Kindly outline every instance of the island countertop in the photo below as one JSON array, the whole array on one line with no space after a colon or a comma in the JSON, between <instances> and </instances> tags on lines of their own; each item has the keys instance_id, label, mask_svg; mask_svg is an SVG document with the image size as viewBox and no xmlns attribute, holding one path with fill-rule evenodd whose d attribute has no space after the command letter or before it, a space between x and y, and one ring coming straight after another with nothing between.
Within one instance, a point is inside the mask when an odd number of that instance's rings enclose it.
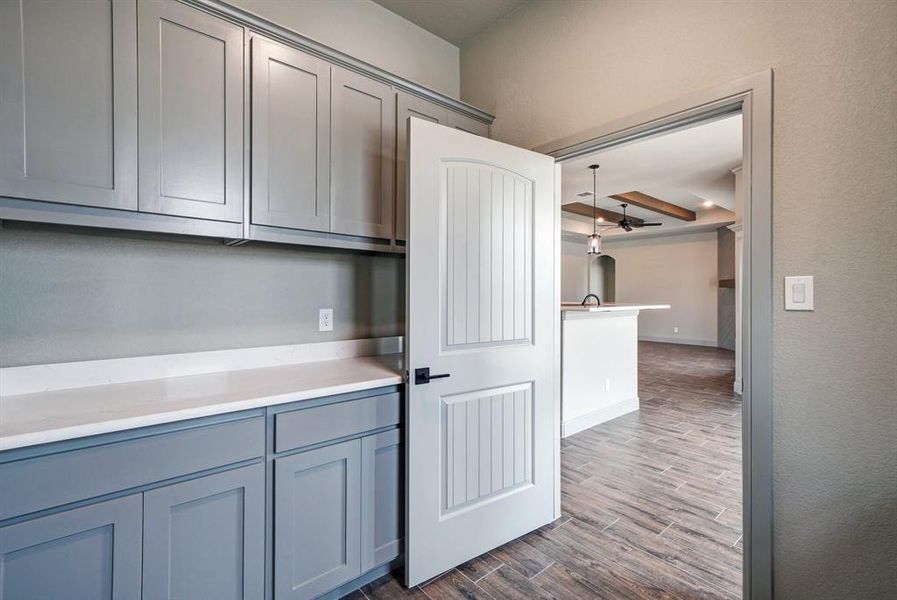
<instances>
[{"instance_id":1,"label":"island countertop","mask_svg":"<svg viewBox=\"0 0 897 600\"><path fill-rule=\"evenodd\" d=\"M648 304L626 303L606 303L599 305L592 305L582 306L581 303L574 303L561 303L561 309L562 313L578 313L582 316L586 316L590 313L600 313L662 309L668 309L672 306L668 304Z\"/></svg>"}]
</instances>

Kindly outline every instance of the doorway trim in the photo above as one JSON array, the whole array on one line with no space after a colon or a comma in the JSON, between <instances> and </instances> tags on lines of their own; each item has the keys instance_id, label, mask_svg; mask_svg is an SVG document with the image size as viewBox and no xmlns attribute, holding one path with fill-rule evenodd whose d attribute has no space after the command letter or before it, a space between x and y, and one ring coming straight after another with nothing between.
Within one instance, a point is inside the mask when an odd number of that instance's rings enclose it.
<instances>
[{"instance_id":1,"label":"doorway trim","mask_svg":"<svg viewBox=\"0 0 897 600\"><path fill-rule=\"evenodd\" d=\"M772 328L773 306L772 253L772 183L773 71L768 69L716 87L693 93L635 114L535 147L535 151L551 155L560 162L614 146L653 136L741 110L743 125L743 148L744 212L742 220L744 234L742 302L742 333L741 348L743 383L742 401L743 477L743 596L750 599L765 600L773 597L773 503L772 439L773 421L772 380Z\"/></svg>"}]
</instances>

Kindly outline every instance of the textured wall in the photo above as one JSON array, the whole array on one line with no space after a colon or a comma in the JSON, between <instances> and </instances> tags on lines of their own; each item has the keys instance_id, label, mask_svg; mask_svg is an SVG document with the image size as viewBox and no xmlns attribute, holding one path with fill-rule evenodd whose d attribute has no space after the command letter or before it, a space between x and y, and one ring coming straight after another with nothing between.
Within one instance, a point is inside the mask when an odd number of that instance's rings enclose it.
<instances>
[{"instance_id":1,"label":"textured wall","mask_svg":"<svg viewBox=\"0 0 897 600\"><path fill-rule=\"evenodd\" d=\"M492 129L498 139L531 147L769 67L775 69L774 138L774 437L775 587L778 598L879 598L894 595L897 558L897 320L894 313L897 280L897 1L757 2L667 1L534 2L513 13L462 50L462 96L499 116ZM807 313L783 312L782 277L789 274L816 275L816 311Z\"/></svg>"},{"instance_id":2,"label":"textured wall","mask_svg":"<svg viewBox=\"0 0 897 600\"><path fill-rule=\"evenodd\" d=\"M459 51L457 47L369 0L225 0L230 4L246 10L369 63L453 97L459 96Z\"/></svg>"},{"instance_id":3,"label":"textured wall","mask_svg":"<svg viewBox=\"0 0 897 600\"><path fill-rule=\"evenodd\" d=\"M615 301L621 303L671 304L670 310L643 310L639 316L639 338L647 340L713 346L717 345L717 239L715 231L645 238L618 236L611 242L605 241L603 252L615 259Z\"/></svg>"},{"instance_id":4,"label":"textured wall","mask_svg":"<svg viewBox=\"0 0 897 600\"><path fill-rule=\"evenodd\" d=\"M42 229L4 223L0 237L0 367L94 359L399 335L404 323L404 262L402 258L268 246L227 247L219 242L136 239L98 231ZM334 307L334 332L318 333L317 309Z\"/></svg>"}]
</instances>

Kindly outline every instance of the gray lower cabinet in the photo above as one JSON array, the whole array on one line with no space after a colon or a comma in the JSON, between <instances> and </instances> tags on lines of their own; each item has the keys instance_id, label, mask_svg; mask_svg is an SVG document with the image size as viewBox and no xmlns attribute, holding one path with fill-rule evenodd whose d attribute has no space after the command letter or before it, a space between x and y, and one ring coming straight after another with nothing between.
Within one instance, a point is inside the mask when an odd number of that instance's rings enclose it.
<instances>
[{"instance_id":1,"label":"gray lower cabinet","mask_svg":"<svg viewBox=\"0 0 897 600\"><path fill-rule=\"evenodd\" d=\"M345 69L334 67L332 73L331 106L331 232L373 238L391 239L393 233L394 190L395 114L395 92L391 86Z\"/></svg>"},{"instance_id":2,"label":"gray lower cabinet","mask_svg":"<svg viewBox=\"0 0 897 600\"><path fill-rule=\"evenodd\" d=\"M313 598L361 575L360 537L361 533L361 439L356 439L277 459L274 464L274 591L276 600L296 600Z\"/></svg>"},{"instance_id":3,"label":"gray lower cabinet","mask_svg":"<svg viewBox=\"0 0 897 600\"><path fill-rule=\"evenodd\" d=\"M148 491L144 496L143 547L144 574L143 583L143 600L243 600L262 599L264 595L265 522L265 473L263 464L256 464Z\"/></svg>"},{"instance_id":4,"label":"gray lower cabinet","mask_svg":"<svg viewBox=\"0 0 897 600\"><path fill-rule=\"evenodd\" d=\"M141 596L141 544L142 504L140 495L134 495L78 508L0 528L0 600L18 600L31 599L52 600L89 599L139 600Z\"/></svg>"},{"instance_id":5,"label":"gray lower cabinet","mask_svg":"<svg viewBox=\"0 0 897 600\"><path fill-rule=\"evenodd\" d=\"M142 0L138 3L137 26L139 97L139 211L222 221L241 222L243 210L244 128L244 99L243 28L181 3L168 0Z\"/></svg>"},{"instance_id":6,"label":"gray lower cabinet","mask_svg":"<svg viewBox=\"0 0 897 600\"><path fill-rule=\"evenodd\" d=\"M330 228L330 108L331 65L325 61L259 36L252 37L252 192L251 223L272 226L327 232Z\"/></svg>"},{"instance_id":7,"label":"gray lower cabinet","mask_svg":"<svg viewBox=\"0 0 897 600\"><path fill-rule=\"evenodd\" d=\"M401 430L395 429L362 438L362 535L361 543L362 571L367 571L397 558L401 553L404 534L403 489L404 472L402 462Z\"/></svg>"},{"instance_id":8,"label":"gray lower cabinet","mask_svg":"<svg viewBox=\"0 0 897 600\"><path fill-rule=\"evenodd\" d=\"M137 210L137 85L136 0L84 0L77 2L49 2L41 0L3 0L0 4L0 196L88 206Z\"/></svg>"}]
</instances>

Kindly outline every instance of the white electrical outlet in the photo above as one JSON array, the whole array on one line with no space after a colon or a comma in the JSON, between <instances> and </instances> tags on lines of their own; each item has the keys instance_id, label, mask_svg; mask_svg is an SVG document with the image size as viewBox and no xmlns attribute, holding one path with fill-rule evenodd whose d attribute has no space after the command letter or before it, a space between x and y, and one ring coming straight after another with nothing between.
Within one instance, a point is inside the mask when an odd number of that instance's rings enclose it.
<instances>
[{"instance_id":1,"label":"white electrical outlet","mask_svg":"<svg viewBox=\"0 0 897 600\"><path fill-rule=\"evenodd\" d=\"M678 326L675 326L673 329L673 333L676 334L680 333L679 332L679 330Z\"/></svg>"},{"instance_id":2,"label":"white electrical outlet","mask_svg":"<svg viewBox=\"0 0 897 600\"><path fill-rule=\"evenodd\" d=\"M611 380L610 378L606 378L605 383L605 390L606 392L610 392L611 388Z\"/></svg>"},{"instance_id":3,"label":"white electrical outlet","mask_svg":"<svg viewBox=\"0 0 897 600\"><path fill-rule=\"evenodd\" d=\"M323 308L319 310L319 332L329 331L333 331L333 308Z\"/></svg>"}]
</instances>

